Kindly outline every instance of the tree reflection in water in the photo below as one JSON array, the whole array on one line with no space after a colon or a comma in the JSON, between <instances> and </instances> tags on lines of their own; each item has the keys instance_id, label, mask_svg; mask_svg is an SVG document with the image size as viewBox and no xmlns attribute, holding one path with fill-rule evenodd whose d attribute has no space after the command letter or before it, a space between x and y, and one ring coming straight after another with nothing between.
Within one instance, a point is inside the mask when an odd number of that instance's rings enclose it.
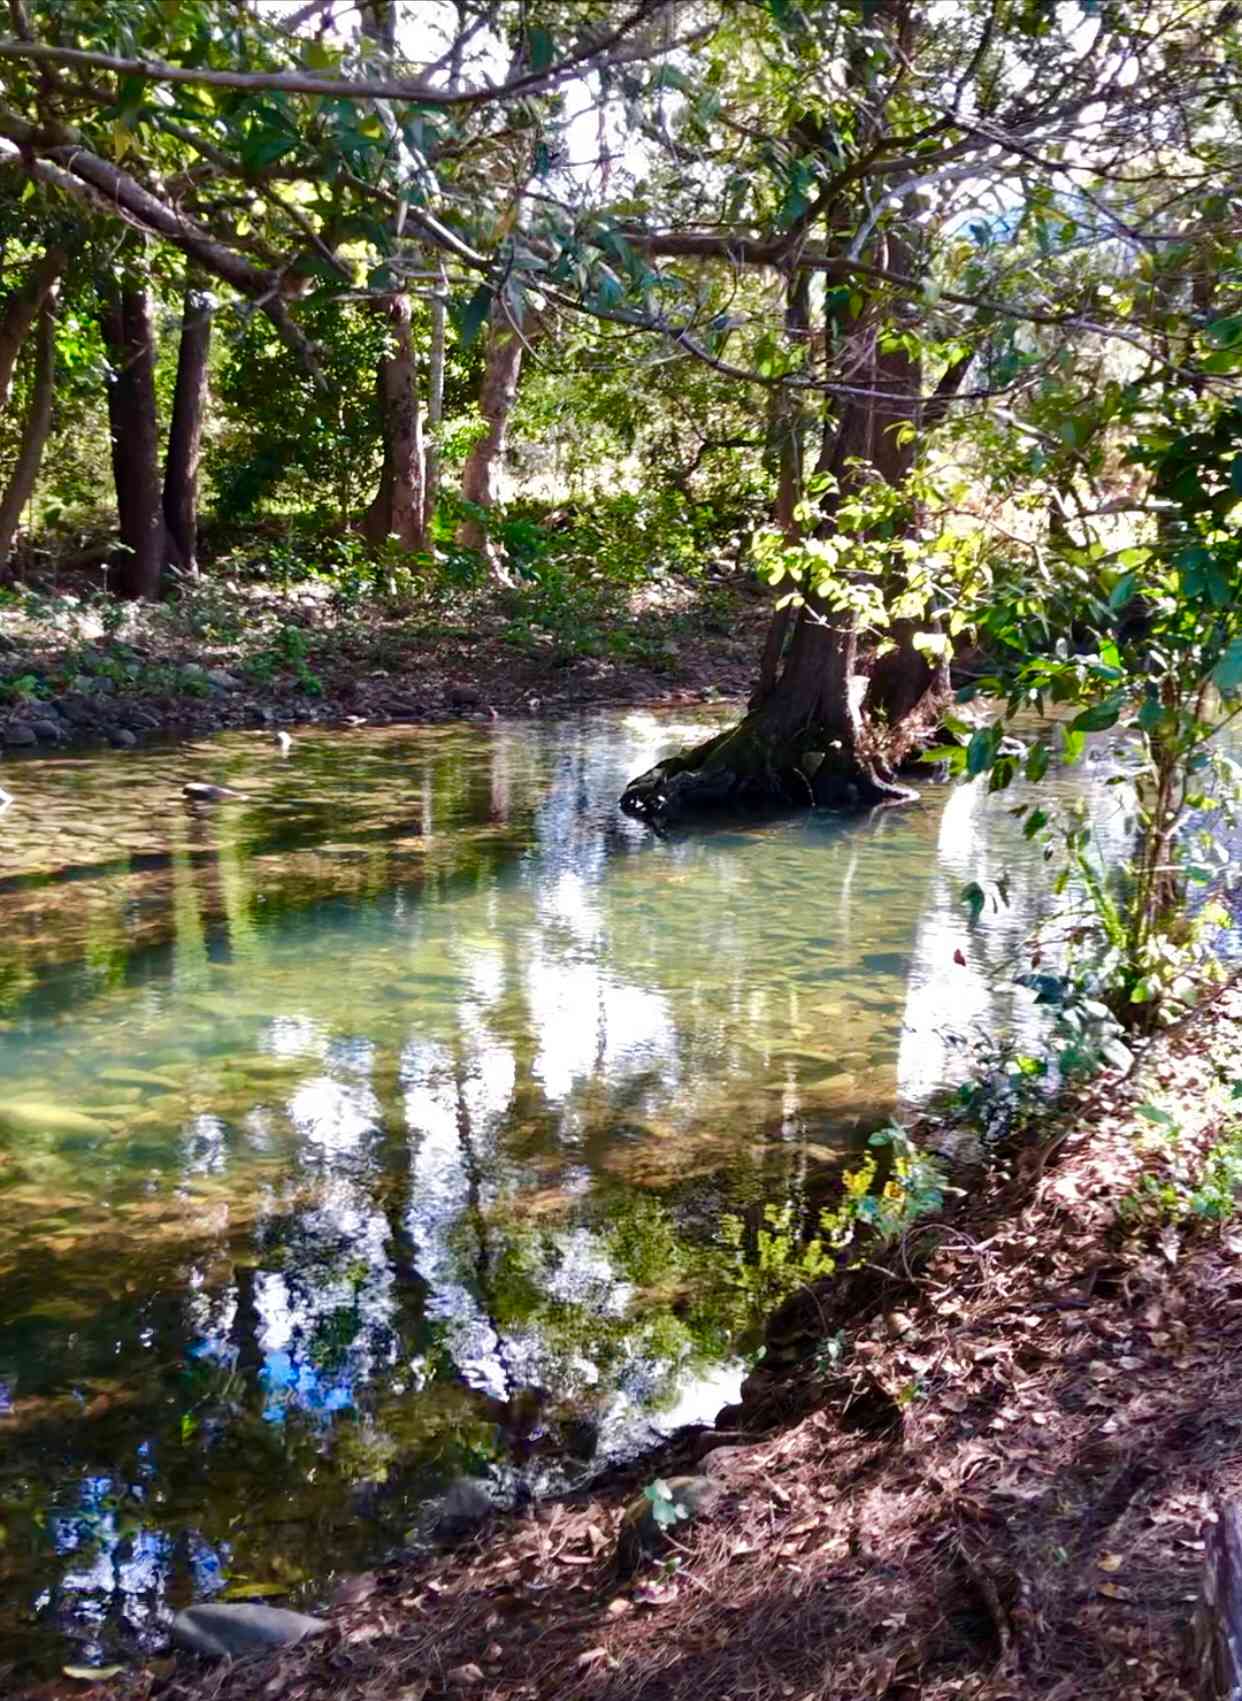
<instances>
[{"instance_id":1,"label":"tree reflection in water","mask_svg":"<svg viewBox=\"0 0 1242 1701\"><path fill-rule=\"evenodd\" d=\"M67 1632L89 1658L154 1639L165 1609L234 1586L304 1591L401 1543L428 1497L461 1472L545 1494L734 1397L756 1319L800 1270L800 1248L838 1156L891 1111L900 1086L917 1095L944 1072L940 1024L951 1011L1004 1022L1011 944L1034 920L1017 829L973 790L932 794L924 807L855 823L819 817L658 841L614 812L622 781L679 742L678 727L649 714L558 725L307 735L283 764L242 734L183 751L24 762L6 823L6 930L0 951L0 1652L28 1671L60 1662ZM963 847L1004 863L1016 901L970 940L970 968L954 966ZM196 816L179 795L188 776L237 786L247 801Z\"/></svg>"}]
</instances>

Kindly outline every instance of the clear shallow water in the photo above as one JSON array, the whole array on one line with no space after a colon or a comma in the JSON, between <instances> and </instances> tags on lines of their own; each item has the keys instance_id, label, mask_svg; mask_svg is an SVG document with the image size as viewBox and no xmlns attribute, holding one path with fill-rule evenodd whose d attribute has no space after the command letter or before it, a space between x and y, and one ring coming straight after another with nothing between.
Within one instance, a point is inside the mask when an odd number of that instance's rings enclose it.
<instances>
[{"instance_id":1,"label":"clear shallow water","mask_svg":"<svg viewBox=\"0 0 1242 1701\"><path fill-rule=\"evenodd\" d=\"M19 801L0 818L0 1652L23 1672L143 1646L172 1607L228 1589L313 1594L330 1570L362 1567L399 1543L430 1496L461 1472L545 1493L734 1397L771 1280L755 1258L766 1206L786 1211L795 1235L841 1155L893 1109L944 1079L946 1026L1009 1021L1011 953L1035 920L1038 858L1006 813L1014 797L929 787L923 806L847 821L822 816L660 840L615 810L623 781L724 715L615 714L566 723L306 734L284 761L256 734L170 750L5 763L4 781ZM968 932L957 895L964 880L1009 875L1012 907ZM195 810L179 794L188 778L236 785L245 801Z\"/></svg>"}]
</instances>

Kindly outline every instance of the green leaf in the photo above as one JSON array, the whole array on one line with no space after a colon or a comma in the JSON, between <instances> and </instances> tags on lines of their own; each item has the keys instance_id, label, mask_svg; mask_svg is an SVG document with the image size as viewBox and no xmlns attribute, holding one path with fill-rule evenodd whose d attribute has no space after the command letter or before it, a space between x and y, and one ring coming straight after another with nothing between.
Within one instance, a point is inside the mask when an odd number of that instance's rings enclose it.
<instances>
[{"instance_id":1,"label":"green leaf","mask_svg":"<svg viewBox=\"0 0 1242 1701\"><path fill-rule=\"evenodd\" d=\"M973 778L987 771L993 764L998 739L994 727L979 728L973 735L967 748L966 767L967 774Z\"/></svg>"},{"instance_id":2,"label":"green leaf","mask_svg":"<svg viewBox=\"0 0 1242 1701\"><path fill-rule=\"evenodd\" d=\"M671 88L689 96L694 93L694 87L686 73L674 66L665 64L658 69L651 81L651 89Z\"/></svg>"},{"instance_id":3,"label":"green leaf","mask_svg":"<svg viewBox=\"0 0 1242 1701\"><path fill-rule=\"evenodd\" d=\"M1173 1117L1163 1110L1149 1102L1144 1102L1135 1107L1138 1115L1155 1124L1165 1127L1174 1127L1175 1123Z\"/></svg>"},{"instance_id":4,"label":"green leaf","mask_svg":"<svg viewBox=\"0 0 1242 1701\"><path fill-rule=\"evenodd\" d=\"M1234 694L1242 684L1242 637L1236 637L1230 644L1221 660L1213 671L1212 680L1219 690L1226 694Z\"/></svg>"},{"instance_id":5,"label":"green leaf","mask_svg":"<svg viewBox=\"0 0 1242 1701\"><path fill-rule=\"evenodd\" d=\"M1108 602L1110 609L1116 611L1125 607L1133 597L1138 575L1132 571L1124 575L1117 581L1109 595Z\"/></svg>"},{"instance_id":6,"label":"green leaf","mask_svg":"<svg viewBox=\"0 0 1242 1701\"><path fill-rule=\"evenodd\" d=\"M274 163L299 145L297 137L264 130L243 142L240 152L241 163L246 171L257 172Z\"/></svg>"},{"instance_id":7,"label":"green leaf","mask_svg":"<svg viewBox=\"0 0 1242 1701\"><path fill-rule=\"evenodd\" d=\"M311 69L319 71L337 71L340 65L341 52L319 39L314 39L306 43L303 49L304 62Z\"/></svg>"},{"instance_id":8,"label":"green leaf","mask_svg":"<svg viewBox=\"0 0 1242 1701\"><path fill-rule=\"evenodd\" d=\"M1207 356L1200 363L1200 369L1205 373L1212 375L1222 375L1231 373L1242 368L1242 348L1231 348Z\"/></svg>"},{"instance_id":9,"label":"green leaf","mask_svg":"<svg viewBox=\"0 0 1242 1701\"><path fill-rule=\"evenodd\" d=\"M1107 730L1116 725L1121 713L1121 705L1114 697L1089 707L1076 716L1072 724L1072 729L1082 732L1090 732Z\"/></svg>"},{"instance_id":10,"label":"green leaf","mask_svg":"<svg viewBox=\"0 0 1242 1701\"><path fill-rule=\"evenodd\" d=\"M673 1500L671 1488L665 1480L659 1478L645 1488L643 1492L645 1498L650 1502L652 1518L661 1529L666 1529L690 1515L687 1508Z\"/></svg>"},{"instance_id":11,"label":"green leaf","mask_svg":"<svg viewBox=\"0 0 1242 1701\"><path fill-rule=\"evenodd\" d=\"M1048 815L1041 807L1032 810L1023 827L1023 836L1028 839L1034 838L1048 822Z\"/></svg>"},{"instance_id":12,"label":"green leaf","mask_svg":"<svg viewBox=\"0 0 1242 1701\"><path fill-rule=\"evenodd\" d=\"M1204 328L1204 335L1213 347L1219 349L1230 348L1242 340L1242 316L1217 319Z\"/></svg>"},{"instance_id":13,"label":"green leaf","mask_svg":"<svg viewBox=\"0 0 1242 1701\"><path fill-rule=\"evenodd\" d=\"M491 310L494 292L490 285L481 284L474 292L465 305L455 316L458 339L463 349L468 349L476 339Z\"/></svg>"},{"instance_id":14,"label":"green leaf","mask_svg":"<svg viewBox=\"0 0 1242 1701\"><path fill-rule=\"evenodd\" d=\"M1218 609L1228 607L1231 600L1231 588L1228 576L1214 560L1205 571L1205 583L1210 602Z\"/></svg>"},{"instance_id":15,"label":"green leaf","mask_svg":"<svg viewBox=\"0 0 1242 1701\"><path fill-rule=\"evenodd\" d=\"M551 33L546 27L537 26L530 28L528 40L531 71L536 75L541 74L552 64L555 54L554 41Z\"/></svg>"},{"instance_id":16,"label":"green leaf","mask_svg":"<svg viewBox=\"0 0 1242 1701\"><path fill-rule=\"evenodd\" d=\"M1051 754L1049 747L1041 742L1033 746L1028 754L1025 770L1025 776L1028 781L1037 782L1042 779L1048 770Z\"/></svg>"},{"instance_id":17,"label":"green leaf","mask_svg":"<svg viewBox=\"0 0 1242 1701\"><path fill-rule=\"evenodd\" d=\"M965 766L966 752L960 745L941 745L933 746L922 752L915 758L918 762L930 765L945 765L954 773L958 772Z\"/></svg>"},{"instance_id":18,"label":"green leaf","mask_svg":"<svg viewBox=\"0 0 1242 1701\"><path fill-rule=\"evenodd\" d=\"M1066 765L1072 765L1080 759L1085 748L1085 733L1073 726L1063 727L1062 762Z\"/></svg>"}]
</instances>

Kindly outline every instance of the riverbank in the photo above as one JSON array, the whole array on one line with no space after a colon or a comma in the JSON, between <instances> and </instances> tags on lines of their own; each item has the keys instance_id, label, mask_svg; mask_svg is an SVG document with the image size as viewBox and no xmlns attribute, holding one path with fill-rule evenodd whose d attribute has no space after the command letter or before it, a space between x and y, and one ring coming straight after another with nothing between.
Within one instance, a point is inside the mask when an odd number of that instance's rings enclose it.
<instances>
[{"instance_id":1,"label":"riverbank","mask_svg":"<svg viewBox=\"0 0 1242 1701\"><path fill-rule=\"evenodd\" d=\"M349 1581L324 1636L254 1664L210 1669L183 1655L97 1686L99 1696L224 1701L260 1696L301 1701L432 1701L464 1693L497 1701L610 1701L698 1696L1003 1701L1190 1697L1192 1672L1186 1634L1200 1580L1204 1519L1242 1480L1238 1441L1242 1428L1242 1233L1230 1221L1240 1168L1234 1089L1241 996L1230 990L1196 1021L1151 1048L1129 1080L1109 1079L999 1152L952 1213L925 1221L865 1266L798 1295L771 1320L765 1361L725 1433L703 1433L567 1502L503 1521L467 1548ZM616 1562L628 1508L652 1479L688 1473L711 1480L710 1510L631 1576ZM63 1682L38 1694L83 1693L83 1684Z\"/></svg>"},{"instance_id":2,"label":"riverbank","mask_svg":"<svg viewBox=\"0 0 1242 1701\"><path fill-rule=\"evenodd\" d=\"M123 605L32 590L0 610L0 751L8 754L102 743L125 749L154 738L197 736L230 728L438 721L566 713L581 708L744 695L751 686L768 609L758 588L735 576L671 588L590 618L572 609L559 621L505 588L465 605L343 611L320 587L276 595L260 587L200 581L167 605Z\"/></svg>"}]
</instances>

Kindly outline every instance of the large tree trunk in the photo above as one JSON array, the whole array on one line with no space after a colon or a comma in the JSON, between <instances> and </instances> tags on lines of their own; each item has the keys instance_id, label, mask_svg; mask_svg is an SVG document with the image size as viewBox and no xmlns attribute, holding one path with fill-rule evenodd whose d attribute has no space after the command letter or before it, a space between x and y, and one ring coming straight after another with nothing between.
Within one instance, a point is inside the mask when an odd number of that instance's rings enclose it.
<instances>
[{"instance_id":1,"label":"large tree trunk","mask_svg":"<svg viewBox=\"0 0 1242 1701\"><path fill-rule=\"evenodd\" d=\"M693 750L667 760L631 782L622 798L623 808L644 818L665 820L724 808L749 811L796 806L856 807L905 800L913 795L892 784L883 742L860 709L864 681L858 677L858 637L852 613L832 606L807 586L795 617L778 610L769 633L762 675L747 715L737 727ZM842 404L829 453L820 459L839 484L825 499L821 529L830 529L835 503L861 472L854 462L875 464L872 455L885 456L881 422L874 401L862 398ZM871 332L870 380L864 375L858 387L878 392L874 336Z\"/></svg>"},{"instance_id":2,"label":"large tree trunk","mask_svg":"<svg viewBox=\"0 0 1242 1701\"><path fill-rule=\"evenodd\" d=\"M176 379L165 462L162 504L169 554L179 568L192 575L197 575L197 520L198 472L207 390L207 377L214 305L212 297L192 281L185 290Z\"/></svg>"},{"instance_id":3,"label":"large tree trunk","mask_svg":"<svg viewBox=\"0 0 1242 1701\"><path fill-rule=\"evenodd\" d=\"M22 511L33 493L52 419L55 378L55 289L46 294L40 313L36 340L35 365L29 406L24 424L19 456L0 504L0 574L7 569Z\"/></svg>"},{"instance_id":4,"label":"large tree trunk","mask_svg":"<svg viewBox=\"0 0 1242 1701\"><path fill-rule=\"evenodd\" d=\"M496 476L505 445L508 425L517 394L523 351L523 342L498 304L492 311L484 376L478 405L487 430L472 446L463 470L462 499L480 509L489 511L496 502ZM464 546L481 551L495 568L502 564L499 553L479 518L470 516L460 524L456 540Z\"/></svg>"},{"instance_id":5,"label":"large tree trunk","mask_svg":"<svg viewBox=\"0 0 1242 1701\"><path fill-rule=\"evenodd\" d=\"M385 454L379 489L364 518L363 530L369 541L377 547L393 537L401 548L415 553L424 549L425 540L422 480L424 467L421 418L416 387L416 367L409 298L402 294L391 297L386 306L391 328L389 352L380 360L379 383L384 423Z\"/></svg>"},{"instance_id":6,"label":"large tree trunk","mask_svg":"<svg viewBox=\"0 0 1242 1701\"><path fill-rule=\"evenodd\" d=\"M0 315L0 412L6 407L10 397L13 374L19 352L44 303L57 286L67 263L68 255L62 247L52 246L30 269L22 285L9 296Z\"/></svg>"},{"instance_id":7,"label":"large tree trunk","mask_svg":"<svg viewBox=\"0 0 1242 1701\"><path fill-rule=\"evenodd\" d=\"M159 470L159 444L154 377L155 355L149 291L126 281L105 305L100 322L109 358L108 402L112 455L121 541L124 553L112 580L117 594L127 599L157 599L165 553L165 536Z\"/></svg>"}]
</instances>

